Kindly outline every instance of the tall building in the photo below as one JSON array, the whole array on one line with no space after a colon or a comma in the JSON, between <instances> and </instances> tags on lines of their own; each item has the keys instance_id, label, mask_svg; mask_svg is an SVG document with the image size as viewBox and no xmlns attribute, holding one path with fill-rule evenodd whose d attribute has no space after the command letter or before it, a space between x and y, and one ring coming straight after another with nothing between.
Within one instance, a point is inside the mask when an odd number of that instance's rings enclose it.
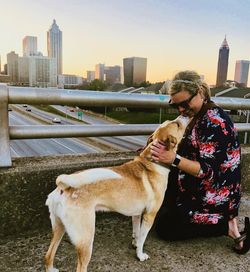
<instances>
[{"instance_id":1,"label":"tall building","mask_svg":"<svg viewBox=\"0 0 250 272\"><path fill-rule=\"evenodd\" d=\"M96 64L95 67L95 79L97 79L103 81L105 80L104 73L105 68L105 64Z\"/></svg>"},{"instance_id":2,"label":"tall building","mask_svg":"<svg viewBox=\"0 0 250 272\"><path fill-rule=\"evenodd\" d=\"M30 71L29 66L30 68L29 62L30 58L27 56L23 56L25 57L19 57L18 60L18 81L20 85L26 86L30 86L29 78L30 76Z\"/></svg>"},{"instance_id":3,"label":"tall building","mask_svg":"<svg viewBox=\"0 0 250 272\"><path fill-rule=\"evenodd\" d=\"M132 57L128 58L124 58L123 61L124 80L124 84L127 86L131 86L135 84L139 84L142 82L146 81L147 60L146 58L136 57Z\"/></svg>"},{"instance_id":4,"label":"tall building","mask_svg":"<svg viewBox=\"0 0 250 272\"><path fill-rule=\"evenodd\" d=\"M7 54L7 72L10 78L10 82L15 84L18 83L18 54L17 54L13 51L11 51L11 52Z\"/></svg>"},{"instance_id":5,"label":"tall building","mask_svg":"<svg viewBox=\"0 0 250 272\"><path fill-rule=\"evenodd\" d=\"M87 78L87 82L90 82L94 80L95 78L95 71L87 71L86 74Z\"/></svg>"},{"instance_id":6,"label":"tall building","mask_svg":"<svg viewBox=\"0 0 250 272\"><path fill-rule=\"evenodd\" d=\"M56 87L57 85L57 63L55 58L53 58L42 56L37 56L35 57L30 57L29 60L29 86L48 87Z\"/></svg>"},{"instance_id":7,"label":"tall building","mask_svg":"<svg viewBox=\"0 0 250 272\"><path fill-rule=\"evenodd\" d=\"M23 56L36 56L37 54L37 37L31 36L25 36L23 39Z\"/></svg>"},{"instance_id":8,"label":"tall building","mask_svg":"<svg viewBox=\"0 0 250 272\"><path fill-rule=\"evenodd\" d=\"M4 64L4 67L3 74L7 75L8 74L7 69L7 64Z\"/></svg>"},{"instance_id":9,"label":"tall building","mask_svg":"<svg viewBox=\"0 0 250 272\"><path fill-rule=\"evenodd\" d=\"M57 86L56 59L38 55L39 56L35 56L19 57L18 60L18 84L33 87L55 87Z\"/></svg>"},{"instance_id":10,"label":"tall building","mask_svg":"<svg viewBox=\"0 0 250 272\"><path fill-rule=\"evenodd\" d=\"M241 84L245 87L247 87L248 80L249 66L249 61L245 60L238 60L236 61L235 70L234 81L236 81Z\"/></svg>"},{"instance_id":11,"label":"tall building","mask_svg":"<svg viewBox=\"0 0 250 272\"><path fill-rule=\"evenodd\" d=\"M117 65L113 66L106 66L104 71L105 75L105 81L110 84L121 83L121 67Z\"/></svg>"},{"instance_id":12,"label":"tall building","mask_svg":"<svg viewBox=\"0 0 250 272\"><path fill-rule=\"evenodd\" d=\"M53 20L53 24L52 25L47 33L47 45L48 57L52 58L56 58L57 66L57 75L60 74L62 74L62 30L61 32L55 20Z\"/></svg>"},{"instance_id":13,"label":"tall building","mask_svg":"<svg viewBox=\"0 0 250 272\"><path fill-rule=\"evenodd\" d=\"M228 67L229 51L229 47L227 42L226 37L225 37L219 50L219 54L217 70L217 75L216 86L220 86L224 84L226 82L227 78Z\"/></svg>"}]
</instances>

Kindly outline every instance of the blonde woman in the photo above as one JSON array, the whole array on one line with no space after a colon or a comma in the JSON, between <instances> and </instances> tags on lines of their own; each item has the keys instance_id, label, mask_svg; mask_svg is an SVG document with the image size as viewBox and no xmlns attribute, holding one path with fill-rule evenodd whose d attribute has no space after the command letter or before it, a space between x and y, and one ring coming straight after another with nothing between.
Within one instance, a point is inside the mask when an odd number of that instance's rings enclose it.
<instances>
[{"instance_id":1,"label":"blonde woman","mask_svg":"<svg viewBox=\"0 0 250 272\"><path fill-rule=\"evenodd\" d=\"M192 118L182 141L178 147L177 153L170 151L166 151L163 143L157 142L153 144L151 152L155 160L172 166L169 180L169 184L165 199L157 218L155 228L160 237L166 240L178 240L199 237L205 237L227 235L235 240L234 251L239 254L244 254L250 250L250 227L249 218L245 217L245 226L244 231L240 233L237 224L237 219L241 193L240 188L241 177L240 172L240 145L234 125L227 114L210 100L210 90L207 84L203 82L198 74L193 71L183 71L176 74L168 90L170 97L169 105L178 110L180 114Z\"/></svg>"}]
</instances>

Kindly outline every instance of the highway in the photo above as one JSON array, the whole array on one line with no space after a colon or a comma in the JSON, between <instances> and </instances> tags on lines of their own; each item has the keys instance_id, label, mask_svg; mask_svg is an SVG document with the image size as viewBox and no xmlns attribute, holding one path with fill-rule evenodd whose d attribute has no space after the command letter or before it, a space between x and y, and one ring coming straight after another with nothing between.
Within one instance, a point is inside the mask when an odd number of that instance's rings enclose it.
<instances>
[{"instance_id":1,"label":"highway","mask_svg":"<svg viewBox=\"0 0 250 272\"><path fill-rule=\"evenodd\" d=\"M64 154L91 153L113 151L120 151L135 150L144 145L146 140L146 136L119 136L119 137L77 138L62 138L38 139L10 140L11 154L12 157L25 157L40 156ZM111 122L85 113L84 116L85 120L73 120L69 117L67 118L40 110L34 107L20 105L10 106L13 110L9 112L9 125L32 125L41 124L41 120L32 118L31 115L34 115L46 122L53 125L52 119L56 117L60 119L61 125L68 124L76 124L83 123L100 124L110 123ZM76 112L69 112L68 115L75 116ZM30 108L30 112L26 110Z\"/></svg>"},{"instance_id":2,"label":"highway","mask_svg":"<svg viewBox=\"0 0 250 272\"><path fill-rule=\"evenodd\" d=\"M116 136L114 137L98 137L97 140L105 144L108 144L120 151L132 150L136 150L141 147L145 145L146 142L148 137L144 136ZM87 111L81 111L83 112L81 121L87 124L95 125L106 124L110 124L114 123L111 119L107 119L99 116ZM54 106L56 109L66 114L69 116L77 118L77 113L75 112L70 111L70 109L76 110L76 109L64 106Z\"/></svg>"},{"instance_id":3,"label":"highway","mask_svg":"<svg viewBox=\"0 0 250 272\"><path fill-rule=\"evenodd\" d=\"M13 140L10 141L11 151L11 157L21 157L40 156L62 154L87 153L103 152L99 148L89 144L85 143L81 140L73 138L71 139L59 139L61 138L56 139L52 138L53 139L35 139ZM33 125L40 124L39 122L34 120L26 115L24 115L14 110L9 112L9 125Z\"/></svg>"}]
</instances>

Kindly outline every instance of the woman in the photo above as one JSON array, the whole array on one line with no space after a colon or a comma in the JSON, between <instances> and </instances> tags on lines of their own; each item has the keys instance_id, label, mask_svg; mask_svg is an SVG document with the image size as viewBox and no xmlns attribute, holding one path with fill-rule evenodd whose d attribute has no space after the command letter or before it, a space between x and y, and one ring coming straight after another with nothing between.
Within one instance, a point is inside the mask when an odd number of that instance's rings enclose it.
<instances>
[{"instance_id":1,"label":"woman","mask_svg":"<svg viewBox=\"0 0 250 272\"><path fill-rule=\"evenodd\" d=\"M162 207L156 221L156 230L160 237L166 240L177 240L200 237L227 235L235 240L234 250L239 254L245 254L250 249L250 227L249 218L245 218L245 230L240 234L237 223L237 219L240 197L240 146L236 130L228 115L219 107L210 100L210 91L208 85L201 81L200 77L195 71L184 71L176 74L168 90L170 97L169 105L177 109L179 113L192 119L178 148L177 153L170 151L166 151L163 143L159 142L154 143L151 150L153 159L172 166L169 180L169 184Z\"/></svg>"}]
</instances>

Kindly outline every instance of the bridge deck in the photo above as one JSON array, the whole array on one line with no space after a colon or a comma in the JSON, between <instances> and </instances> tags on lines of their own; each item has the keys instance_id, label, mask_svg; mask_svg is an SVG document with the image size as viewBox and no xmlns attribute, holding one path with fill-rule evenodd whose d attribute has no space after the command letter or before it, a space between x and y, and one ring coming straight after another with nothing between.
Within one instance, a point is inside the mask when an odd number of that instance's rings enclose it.
<instances>
[{"instance_id":1,"label":"bridge deck","mask_svg":"<svg viewBox=\"0 0 250 272\"><path fill-rule=\"evenodd\" d=\"M92 258L89 267L89 271L114 272L158 272L162 271L179 272L221 271L234 272L250 272L250 252L246 255L240 256L233 253L231 249L233 242L230 238L226 237L203 239L195 239L186 241L174 242L166 242L159 239L152 229L145 244L145 251L150 254L151 258L147 261L142 263L135 258L135 252L131 246L131 225L130 218L114 214L99 214L97 217L95 241ZM50 230L37 230L25 234L21 234L15 237L11 236L1 239L0 246L0 271L6 272L35 271L44 271L43 264L43 257L48 247L50 239ZM75 265L76 257L74 249L66 237L61 243L55 262L61 272L70 272L75 271ZM243 215L250 215L250 194L243 197L240 213L240 225L242 229Z\"/></svg>"}]
</instances>

